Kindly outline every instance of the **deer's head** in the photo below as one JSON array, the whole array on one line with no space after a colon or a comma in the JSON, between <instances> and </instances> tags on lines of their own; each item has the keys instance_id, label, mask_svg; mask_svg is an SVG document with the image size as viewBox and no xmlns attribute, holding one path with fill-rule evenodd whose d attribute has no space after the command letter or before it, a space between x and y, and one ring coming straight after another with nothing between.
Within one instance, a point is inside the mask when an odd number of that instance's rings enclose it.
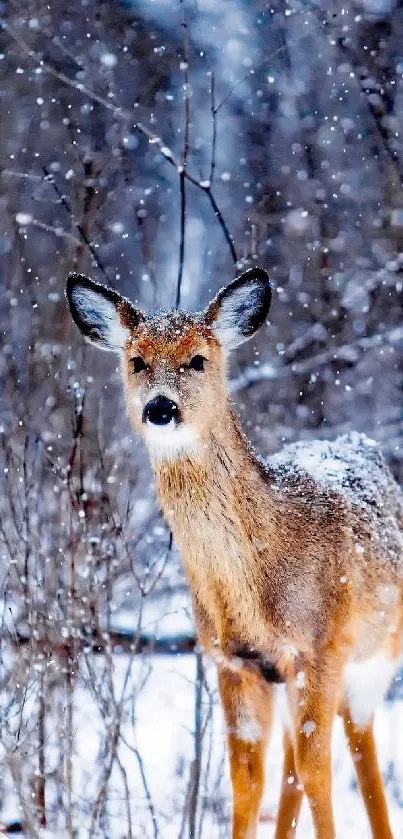
<instances>
[{"instance_id":1,"label":"deer's head","mask_svg":"<svg viewBox=\"0 0 403 839\"><path fill-rule=\"evenodd\" d=\"M271 290L267 274L262 269L254 268L247 271L219 292L203 312L191 314L179 311L163 312L145 316L128 300L115 291L91 280L84 275L73 273L68 278L66 294L73 319L86 339L101 349L114 351L119 354L129 417L134 427L143 438L153 459L172 459L195 450L202 451L215 424L220 421L227 400L226 359L228 352L253 336L268 315L271 298Z\"/></svg>"}]
</instances>

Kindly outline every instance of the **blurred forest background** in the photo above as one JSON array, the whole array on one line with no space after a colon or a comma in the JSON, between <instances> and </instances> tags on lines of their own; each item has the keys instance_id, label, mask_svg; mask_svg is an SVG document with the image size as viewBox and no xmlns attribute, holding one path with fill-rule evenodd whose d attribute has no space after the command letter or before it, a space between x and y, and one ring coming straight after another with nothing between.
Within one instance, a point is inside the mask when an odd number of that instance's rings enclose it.
<instances>
[{"instance_id":1,"label":"blurred forest background","mask_svg":"<svg viewBox=\"0 0 403 839\"><path fill-rule=\"evenodd\" d=\"M0 56L0 335L1 488L0 505L1 690L0 729L1 758L0 821L35 838L47 827L51 836L170 837L228 837L231 802L223 779L223 739L214 732L215 686L194 650L191 616L181 568L155 500L150 466L125 417L115 358L84 345L67 312L63 291L67 274L74 268L115 287L148 311L157 307L199 308L235 274L255 262L269 270L275 291L270 324L233 358L231 389L246 432L264 457L294 439L335 436L355 428L379 440L397 478L402 480L403 262L403 4L394 0L271 0L51 0L1 3ZM171 700L156 700L174 665L181 678ZM403 805L391 757L387 758L389 792ZM162 748L170 725L172 741Z\"/></svg>"}]
</instances>

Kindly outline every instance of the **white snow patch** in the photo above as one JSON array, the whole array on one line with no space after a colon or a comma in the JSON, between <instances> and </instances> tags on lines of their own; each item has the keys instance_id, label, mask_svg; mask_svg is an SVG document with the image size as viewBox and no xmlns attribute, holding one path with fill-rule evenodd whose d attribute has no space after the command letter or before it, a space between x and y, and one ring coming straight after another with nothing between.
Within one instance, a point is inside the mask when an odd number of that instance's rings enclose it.
<instances>
[{"instance_id":1,"label":"white snow patch","mask_svg":"<svg viewBox=\"0 0 403 839\"><path fill-rule=\"evenodd\" d=\"M301 731L308 737L315 731L316 727L316 723L312 720L307 720L303 725Z\"/></svg>"},{"instance_id":2,"label":"white snow patch","mask_svg":"<svg viewBox=\"0 0 403 839\"><path fill-rule=\"evenodd\" d=\"M32 221L32 214L22 212L18 212L15 217L18 224L22 226L26 226L29 225Z\"/></svg>"},{"instance_id":3,"label":"white snow patch","mask_svg":"<svg viewBox=\"0 0 403 839\"><path fill-rule=\"evenodd\" d=\"M258 742L261 740L262 732L261 726L258 720L251 714L249 710L245 709L240 713L236 733L240 740L251 743Z\"/></svg>"},{"instance_id":4,"label":"white snow patch","mask_svg":"<svg viewBox=\"0 0 403 839\"><path fill-rule=\"evenodd\" d=\"M114 68L117 64L118 59L116 55L112 53L103 53L100 58L101 63L106 67L109 68Z\"/></svg>"},{"instance_id":5,"label":"white snow patch","mask_svg":"<svg viewBox=\"0 0 403 839\"><path fill-rule=\"evenodd\" d=\"M268 460L267 466L272 470L275 480L279 481L290 476L307 474L325 488L329 488L343 495L349 502L365 507L368 515L374 516L373 510L379 506L379 499L391 491L391 475L375 442L364 435L356 432L351 432L332 441L323 440L303 441L287 446ZM358 543L357 552L362 548Z\"/></svg>"}]
</instances>

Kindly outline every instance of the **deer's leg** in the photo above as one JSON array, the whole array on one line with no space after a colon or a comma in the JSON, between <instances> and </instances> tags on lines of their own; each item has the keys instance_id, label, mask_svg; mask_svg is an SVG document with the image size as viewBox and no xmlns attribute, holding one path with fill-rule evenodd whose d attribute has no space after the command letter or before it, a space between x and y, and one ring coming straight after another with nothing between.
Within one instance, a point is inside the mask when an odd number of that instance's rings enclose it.
<instances>
[{"instance_id":1,"label":"deer's leg","mask_svg":"<svg viewBox=\"0 0 403 839\"><path fill-rule=\"evenodd\" d=\"M219 688L226 721L233 795L233 826L232 839L255 839L258 824L260 808L264 786L264 769L266 749L271 726L273 698L272 687L266 683L260 675L243 669L235 673L222 667L219 670Z\"/></svg>"},{"instance_id":2,"label":"deer's leg","mask_svg":"<svg viewBox=\"0 0 403 839\"><path fill-rule=\"evenodd\" d=\"M285 728L283 737L284 749L284 758L282 784L281 793L276 828L275 839L294 839L303 795L303 788L298 779L294 753L294 746L289 732Z\"/></svg>"},{"instance_id":3,"label":"deer's leg","mask_svg":"<svg viewBox=\"0 0 403 839\"><path fill-rule=\"evenodd\" d=\"M361 790L371 827L374 839L393 839L388 814L382 779L378 764L373 729L373 722L364 727L356 726L350 717L350 713L347 707L343 712L344 727L355 768L359 785Z\"/></svg>"},{"instance_id":4,"label":"deer's leg","mask_svg":"<svg viewBox=\"0 0 403 839\"><path fill-rule=\"evenodd\" d=\"M334 651L328 651L321 660L314 663L306 661L302 667L303 679L294 680L288 685L290 694L292 715L295 728L295 761L299 780L302 784L308 798L314 826L316 839L335 839L335 830L331 797L331 738L333 722L337 708L341 681L342 665ZM296 687L300 681L303 687Z\"/></svg>"}]
</instances>

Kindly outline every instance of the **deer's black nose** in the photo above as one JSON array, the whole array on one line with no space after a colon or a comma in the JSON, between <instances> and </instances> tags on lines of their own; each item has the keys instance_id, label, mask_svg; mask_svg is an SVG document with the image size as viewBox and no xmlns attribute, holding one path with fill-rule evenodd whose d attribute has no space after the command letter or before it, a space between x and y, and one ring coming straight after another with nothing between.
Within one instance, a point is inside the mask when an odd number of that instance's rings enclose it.
<instances>
[{"instance_id":1,"label":"deer's black nose","mask_svg":"<svg viewBox=\"0 0 403 839\"><path fill-rule=\"evenodd\" d=\"M143 411L143 422L149 422L156 425L168 425L172 419L177 420L179 417L179 409L175 402L164 396L158 395L146 404Z\"/></svg>"}]
</instances>

